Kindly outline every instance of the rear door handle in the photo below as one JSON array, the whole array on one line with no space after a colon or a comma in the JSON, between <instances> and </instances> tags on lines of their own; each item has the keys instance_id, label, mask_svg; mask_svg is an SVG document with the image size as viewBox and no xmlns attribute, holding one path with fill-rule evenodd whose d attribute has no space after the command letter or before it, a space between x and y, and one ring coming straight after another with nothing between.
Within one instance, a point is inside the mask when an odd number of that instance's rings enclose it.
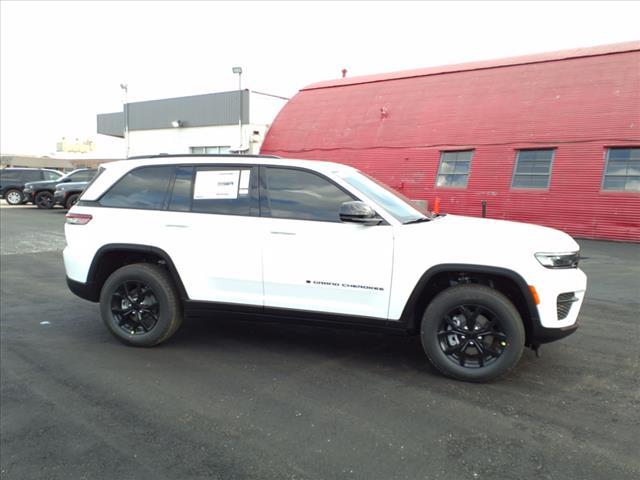
<instances>
[{"instance_id":1,"label":"rear door handle","mask_svg":"<svg viewBox=\"0 0 640 480\"><path fill-rule=\"evenodd\" d=\"M276 231L271 231L270 233L274 235L286 235L293 236L297 234L294 232Z\"/></svg>"}]
</instances>

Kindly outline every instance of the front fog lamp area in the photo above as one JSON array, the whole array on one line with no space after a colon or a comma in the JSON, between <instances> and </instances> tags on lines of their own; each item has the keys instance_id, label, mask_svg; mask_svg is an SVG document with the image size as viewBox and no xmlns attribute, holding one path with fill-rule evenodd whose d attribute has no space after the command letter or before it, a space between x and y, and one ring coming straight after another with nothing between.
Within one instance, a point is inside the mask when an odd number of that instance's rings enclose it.
<instances>
[{"instance_id":1,"label":"front fog lamp area","mask_svg":"<svg viewBox=\"0 0 640 480\"><path fill-rule=\"evenodd\" d=\"M579 252L567 252L565 253L536 253L535 256L539 263L548 268L577 268L579 262L580 256Z\"/></svg>"}]
</instances>

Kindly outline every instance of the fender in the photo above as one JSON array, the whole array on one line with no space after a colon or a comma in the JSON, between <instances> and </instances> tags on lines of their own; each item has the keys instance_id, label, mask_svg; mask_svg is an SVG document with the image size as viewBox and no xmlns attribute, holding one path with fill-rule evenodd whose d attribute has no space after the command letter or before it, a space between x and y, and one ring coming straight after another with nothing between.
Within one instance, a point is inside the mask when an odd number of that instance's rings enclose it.
<instances>
[{"instance_id":1,"label":"fender","mask_svg":"<svg viewBox=\"0 0 640 480\"><path fill-rule=\"evenodd\" d=\"M540 326L540 321L536 305L529 290L527 282L515 271L503 268L485 265L469 264L440 264L431 267L422 275L413 290L403 310L400 320L411 330L418 329L420 321L420 316L415 314L415 310L423 291L433 277L441 273L450 272L458 272L481 273L504 277L514 282L518 287L526 303L527 311L532 327Z\"/></svg>"},{"instance_id":2,"label":"fender","mask_svg":"<svg viewBox=\"0 0 640 480\"><path fill-rule=\"evenodd\" d=\"M72 282L76 284L83 285L81 297L96 302L99 300L100 290L98 271L100 263L105 254L116 251L131 252L146 254L151 254L160 258L165 262L168 270L174 281L179 294L182 300L188 300L188 296L186 290L179 274L170 256L163 250L159 248L147 245L135 244L108 244L101 247L96 253L90 267L85 285L68 279L67 282ZM73 289L69 283L70 288L77 294L75 290L80 289L75 285Z\"/></svg>"}]
</instances>

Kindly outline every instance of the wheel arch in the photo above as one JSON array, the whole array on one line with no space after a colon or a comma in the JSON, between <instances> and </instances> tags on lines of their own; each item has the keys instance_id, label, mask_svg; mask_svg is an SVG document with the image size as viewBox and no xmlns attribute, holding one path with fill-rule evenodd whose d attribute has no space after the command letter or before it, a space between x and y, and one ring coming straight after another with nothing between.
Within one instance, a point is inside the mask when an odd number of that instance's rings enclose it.
<instances>
[{"instance_id":1,"label":"wheel arch","mask_svg":"<svg viewBox=\"0 0 640 480\"><path fill-rule=\"evenodd\" d=\"M422 314L432 299L442 291L458 283L481 283L490 282L494 288L509 298L520 313L525 329L527 346L535 343L534 339L540 321L536 305L529 290L527 282L516 271L498 267L473 264L441 264L432 267L425 272L417 282L403 310L401 318L409 331L415 333L419 331Z\"/></svg>"},{"instance_id":2,"label":"wheel arch","mask_svg":"<svg viewBox=\"0 0 640 480\"><path fill-rule=\"evenodd\" d=\"M133 263L149 263L162 265L169 273L178 291L180 298L184 300L189 299L179 274L169 254L160 248L146 245L134 244L109 244L101 247L96 253L89 269L86 282L88 287L84 298L95 302L99 300L100 293L106 279L117 269Z\"/></svg>"}]
</instances>

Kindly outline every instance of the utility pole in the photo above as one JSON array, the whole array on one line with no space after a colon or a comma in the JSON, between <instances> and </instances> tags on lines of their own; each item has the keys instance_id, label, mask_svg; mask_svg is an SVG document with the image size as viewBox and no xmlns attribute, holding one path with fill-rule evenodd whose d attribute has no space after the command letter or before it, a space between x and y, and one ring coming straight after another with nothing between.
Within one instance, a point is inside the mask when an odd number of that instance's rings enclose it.
<instances>
[{"instance_id":1,"label":"utility pole","mask_svg":"<svg viewBox=\"0 0 640 480\"><path fill-rule=\"evenodd\" d=\"M128 93L128 85L125 83L121 83L120 87L123 93L124 120L124 130L126 142L126 153L125 158L129 158L130 143L129 132L129 116Z\"/></svg>"},{"instance_id":2,"label":"utility pole","mask_svg":"<svg viewBox=\"0 0 640 480\"><path fill-rule=\"evenodd\" d=\"M241 150L243 137L242 132L242 124L243 102L243 98L241 86L242 67L233 67L231 71L235 74L238 74L239 90L240 99L239 100L239 148Z\"/></svg>"}]
</instances>

